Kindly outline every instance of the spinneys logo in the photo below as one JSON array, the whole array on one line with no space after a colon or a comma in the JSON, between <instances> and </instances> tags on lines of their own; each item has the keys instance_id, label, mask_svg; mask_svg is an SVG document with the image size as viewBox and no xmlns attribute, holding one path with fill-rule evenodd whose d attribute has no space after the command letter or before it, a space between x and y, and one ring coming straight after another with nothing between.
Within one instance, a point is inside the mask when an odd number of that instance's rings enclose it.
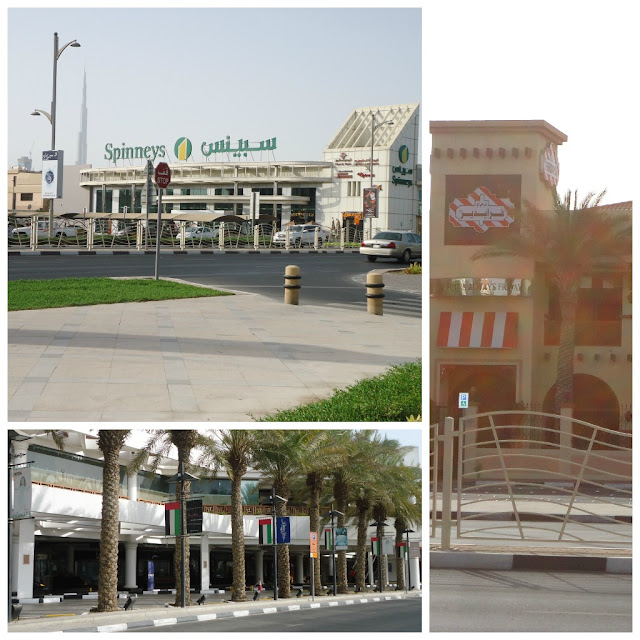
<instances>
[{"instance_id":1,"label":"spinneys logo","mask_svg":"<svg viewBox=\"0 0 640 640\"><path fill-rule=\"evenodd\" d=\"M406 145L402 145L399 150L399 159L402 164L406 163L408 161L409 155L408 147Z\"/></svg>"},{"instance_id":2,"label":"spinneys logo","mask_svg":"<svg viewBox=\"0 0 640 640\"><path fill-rule=\"evenodd\" d=\"M176 142L174 148L174 154L178 161L187 160L190 156L192 152L192 145L190 140L185 137L180 137Z\"/></svg>"}]
</instances>

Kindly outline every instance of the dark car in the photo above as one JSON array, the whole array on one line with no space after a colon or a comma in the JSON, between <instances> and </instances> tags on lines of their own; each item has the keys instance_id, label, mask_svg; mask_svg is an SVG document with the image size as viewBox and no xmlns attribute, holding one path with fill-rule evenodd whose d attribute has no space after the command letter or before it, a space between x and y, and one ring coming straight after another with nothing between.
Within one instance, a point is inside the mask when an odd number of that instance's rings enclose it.
<instances>
[{"instance_id":1,"label":"dark car","mask_svg":"<svg viewBox=\"0 0 640 640\"><path fill-rule=\"evenodd\" d=\"M51 587L51 593L55 595L59 595L67 593L88 594L91 590L90 585L83 579L78 576L74 576L56 576L52 578Z\"/></svg>"}]
</instances>

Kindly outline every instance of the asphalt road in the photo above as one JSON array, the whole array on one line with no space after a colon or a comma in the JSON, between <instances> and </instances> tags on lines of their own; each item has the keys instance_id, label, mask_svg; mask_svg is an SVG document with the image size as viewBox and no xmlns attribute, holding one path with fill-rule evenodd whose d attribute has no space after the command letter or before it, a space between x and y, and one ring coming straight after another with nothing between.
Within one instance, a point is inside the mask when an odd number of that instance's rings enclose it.
<instances>
[{"instance_id":1,"label":"asphalt road","mask_svg":"<svg viewBox=\"0 0 640 640\"><path fill-rule=\"evenodd\" d=\"M159 259L159 276L178 278L191 282L260 294L279 300L283 297L285 266L293 264L301 267L302 285L300 304L328 305L352 308L366 308L365 287L366 273L373 269L404 267L394 260L378 260L374 265L358 254L263 254L185 255L164 254ZM73 277L118 277L153 276L155 256L151 255L36 256L23 255L8 257L8 279L49 279ZM422 297L419 291L403 291L401 287L386 287L383 312L420 318Z\"/></svg>"},{"instance_id":2,"label":"asphalt road","mask_svg":"<svg viewBox=\"0 0 640 640\"><path fill-rule=\"evenodd\" d=\"M159 632L163 633L182 632L248 632L258 634L269 632L294 632L298 633L313 632L385 632L389 633L402 632L420 632L422 628L422 598L350 605L331 608L322 608L283 612L209 621L140 628L135 632Z\"/></svg>"},{"instance_id":3,"label":"asphalt road","mask_svg":"<svg viewBox=\"0 0 640 640\"><path fill-rule=\"evenodd\" d=\"M430 632L585 632L602 631L611 632L632 630L632 575L624 575L554 572L459 570L443 570L431 569L430 574Z\"/></svg>"}]
</instances>

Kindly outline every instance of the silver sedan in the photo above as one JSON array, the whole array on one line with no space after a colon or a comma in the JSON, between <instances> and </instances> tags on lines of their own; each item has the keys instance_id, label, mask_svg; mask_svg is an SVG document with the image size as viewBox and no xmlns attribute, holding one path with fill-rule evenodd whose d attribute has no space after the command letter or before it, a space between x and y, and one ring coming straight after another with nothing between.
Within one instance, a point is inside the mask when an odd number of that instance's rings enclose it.
<instances>
[{"instance_id":1,"label":"silver sedan","mask_svg":"<svg viewBox=\"0 0 640 640\"><path fill-rule=\"evenodd\" d=\"M379 257L395 258L401 262L408 263L413 259L417 258L421 258L421 237L417 234L412 232L397 230L381 231L375 235L373 239L363 241L360 248L360 253L367 256L368 261L374 262Z\"/></svg>"}]
</instances>

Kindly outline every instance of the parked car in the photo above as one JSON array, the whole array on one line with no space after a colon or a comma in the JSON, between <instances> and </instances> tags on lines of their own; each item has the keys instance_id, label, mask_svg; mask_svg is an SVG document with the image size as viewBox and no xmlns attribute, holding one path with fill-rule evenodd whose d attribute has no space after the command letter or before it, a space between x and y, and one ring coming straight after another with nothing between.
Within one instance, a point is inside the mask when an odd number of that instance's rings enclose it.
<instances>
[{"instance_id":1,"label":"parked car","mask_svg":"<svg viewBox=\"0 0 640 640\"><path fill-rule=\"evenodd\" d=\"M360 253L367 256L368 261L374 262L379 257L395 258L401 262L408 263L415 258L421 258L421 238L418 234L411 232L399 230L380 231L371 239L363 241L360 248Z\"/></svg>"},{"instance_id":2,"label":"parked car","mask_svg":"<svg viewBox=\"0 0 640 640\"><path fill-rule=\"evenodd\" d=\"M75 227L63 227L57 226L54 222L53 237L59 238L60 236L71 237L76 237L77 233ZM42 221L37 223L37 233L38 237L49 237L49 227L48 222ZM11 233L14 236L22 235L28 237L30 237L32 233L32 226L27 226L14 228Z\"/></svg>"},{"instance_id":3,"label":"parked car","mask_svg":"<svg viewBox=\"0 0 640 640\"><path fill-rule=\"evenodd\" d=\"M289 243L294 246L313 245L315 241L316 230L318 230L318 244L320 245L328 240L329 234L327 231L318 225L312 224L304 225L291 225L289 228ZM284 246L286 242L286 230L282 230L273 235L273 244L277 246L281 245Z\"/></svg>"},{"instance_id":4,"label":"parked car","mask_svg":"<svg viewBox=\"0 0 640 640\"><path fill-rule=\"evenodd\" d=\"M51 594L58 595L68 593L88 594L91 590L90 585L81 577L73 575L66 576L54 576L52 580L51 589Z\"/></svg>"},{"instance_id":5,"label":"parked car","mask_svg":"<svg viewBox=\"0 0 640 640\"><path fill-rule=\"evenodd\" d=\"M185 238L190 239L215 239L219 237L219 232L216 228L215 230L210 227L192 227L185 230Z\"/></svg>"}]
</instances>

